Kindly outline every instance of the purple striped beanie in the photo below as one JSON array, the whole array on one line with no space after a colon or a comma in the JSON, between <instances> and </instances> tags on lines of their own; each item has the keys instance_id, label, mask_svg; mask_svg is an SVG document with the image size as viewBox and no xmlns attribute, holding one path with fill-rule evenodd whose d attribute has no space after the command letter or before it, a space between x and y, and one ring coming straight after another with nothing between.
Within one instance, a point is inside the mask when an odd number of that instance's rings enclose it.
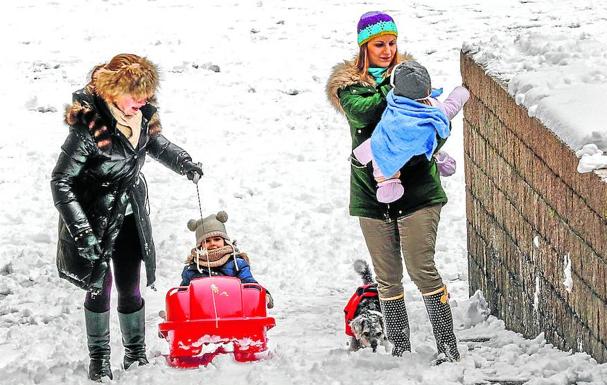
<instances>
[{"instance_id":1,"label":"purple striped beanie","mask_svg":"<svg viewBox=\"0 0 607 385\"><path fill-rule=\"evenodd\" d=\"M377 11L371 11L362 15L358 23L357 29L358 35L358 45L361 46L373 38L378 36L390 34L396 36L398 35L397 28L395 23L392 17L385 13Z\"/></svg>"}]
</instances>

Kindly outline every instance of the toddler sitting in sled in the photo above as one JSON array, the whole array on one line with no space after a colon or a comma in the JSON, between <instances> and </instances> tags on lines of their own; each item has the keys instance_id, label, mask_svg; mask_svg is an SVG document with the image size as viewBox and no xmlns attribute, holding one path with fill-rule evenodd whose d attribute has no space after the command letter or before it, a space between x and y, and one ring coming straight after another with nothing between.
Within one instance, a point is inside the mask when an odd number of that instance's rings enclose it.
<instances>
[{"instance_id":1,"label":"toddler sitting in sled","mask_svg":"<svg viewBox=\"0 0 607 385\"><path fill-rule=\"evenodd\" d=\"M228 236L224 223L228 220L226 211L221 211L198 220L193 219L188 222L188 230L195 232L196 240L196 247L192 249L190 254L186 259L184 268L182 272L182 280L180 286L188 286L192 279L214 275L238 277L242 283L258 283L252 275L247 254L238 250ZM268 308L273 308L273 300L266 288L266 302Z\"/></svg>"}]
</instances>

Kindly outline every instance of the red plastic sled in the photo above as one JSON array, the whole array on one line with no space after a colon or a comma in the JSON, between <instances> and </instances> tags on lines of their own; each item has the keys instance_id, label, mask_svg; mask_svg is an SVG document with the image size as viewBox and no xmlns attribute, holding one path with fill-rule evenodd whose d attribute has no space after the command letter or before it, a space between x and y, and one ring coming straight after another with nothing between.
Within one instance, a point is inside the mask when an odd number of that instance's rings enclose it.
<instances>
[{"instance_id":1,"label":"red plastic sled","mask_svg":"<svg viewBox=\"0 0 607 385\"><path fill-rule=\"evenodd\" d=\"M208 278L193 279L188 287L171 288L166 295L166 321L159 324L159 335L168 341L170 350L168 361L169 365L177 367L195 367L209 364L217 354L233 352L235 360L240 362L253 361L266 355L267 345L266 331L275 326L275 318L266 316L266 290L258 284L243 283L236 277L215 276Z\"/></svg>"}]
</instances>

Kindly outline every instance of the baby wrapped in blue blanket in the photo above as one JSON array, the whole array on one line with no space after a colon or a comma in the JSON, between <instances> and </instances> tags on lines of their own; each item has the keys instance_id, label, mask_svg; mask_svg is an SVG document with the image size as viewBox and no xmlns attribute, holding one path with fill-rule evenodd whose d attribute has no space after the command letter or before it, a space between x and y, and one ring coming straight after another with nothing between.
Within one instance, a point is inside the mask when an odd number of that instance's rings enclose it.
<instances>
[{"instance_id":1,"label":"baby wrapped in blue blanket","mask_svg":"<svg viewBox=\"0 0 607 385\"><path fill-rule=\"evenodd\" d=\"M460 86L456 87L442 103L435 98L441 94L442 90L432 90L430 77L426 68L413 60L397 65L392 72L391 81L393 88L386 96L387 106L371 137L353 151L355 157L363 164L372 161L374 178L378 183L377 200L384 203L392 203L404 195L404 189L399 178L399 170L414 156L425 155L428 160L437 162L439 171L443 176L449 176L455 172L455 160L443 151L436 152L440 138L445 140L450 134L450 121L461 109L470 96L468 90Z\"/></svg>"}]
</instances>

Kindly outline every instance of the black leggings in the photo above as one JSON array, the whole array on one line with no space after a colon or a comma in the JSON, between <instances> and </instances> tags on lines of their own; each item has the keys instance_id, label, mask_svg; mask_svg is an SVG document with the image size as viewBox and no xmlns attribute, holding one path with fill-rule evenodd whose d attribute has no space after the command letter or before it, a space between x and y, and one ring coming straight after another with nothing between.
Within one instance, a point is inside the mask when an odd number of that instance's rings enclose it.
<instances>
[{"instance_id":1,"label":"black leggings","mask_svg":"<svg viewBox=\"0 0 607 385\"><path fill-rule=\"evenodd\" d=\"M140 270L142 257L140 243L135 221L134 215L126 216L122 227L114 245L114 250L111 258L113 263L114 277L118 295L118 303L117 310L121 313L131 313L140 310L143 305L143 301L140 291ZM99 294L94 296L87 292L84 305L89 311L100 313L110 310L110 298L112 286L112 272L110 267L105 277L102 290Z\"/></svg>"}]
</instances>

